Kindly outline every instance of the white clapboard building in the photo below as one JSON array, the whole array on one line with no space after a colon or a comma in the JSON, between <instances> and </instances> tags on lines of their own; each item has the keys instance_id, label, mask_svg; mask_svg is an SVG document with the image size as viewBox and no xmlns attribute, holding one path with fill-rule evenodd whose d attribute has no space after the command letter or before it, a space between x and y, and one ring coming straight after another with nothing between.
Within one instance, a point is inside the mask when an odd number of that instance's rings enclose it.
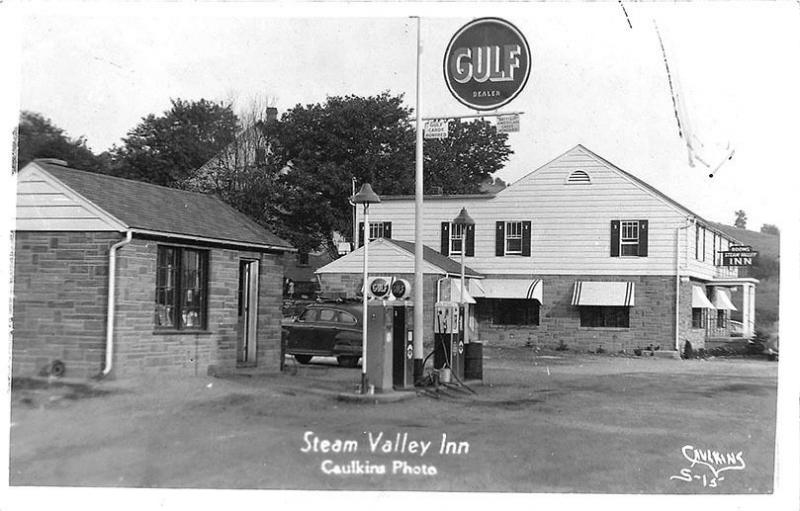
<instances>
[{"instance_id":1,"label":"white clapboard building","mask_svg":"<svg viewBox=\"0 0 800 511\"><path fill-rule=\"evenodd\" d=\"M485 342L544 345L612 352L656 346L665 351L680 351L688 340L694 349L704 347L707 341L727 339L731 335L730 315L739 303L745 336L753 334L755 279L739 277L738 267L723 267L719 254L738 242L684 206L579 144L496 194L424 197L423 244L458 263L463 249L469 272L467 287L475 331L471 336ZM381 203L370 206L369 240L384 238L414 241L414 198L410 196L384 196ZM340 287L344 276L349 274L352 287L359 286L363 249L359 249L317 271L324 290L331 282ZM425 295L438 300L459 300L458 275L441 270ZM402 265L387 252L388 245L370 243L370 274L393 275ZM464 206L476 224L467 230L463 248L459 227L451 222Z\"/></svg>"}]
</instances>

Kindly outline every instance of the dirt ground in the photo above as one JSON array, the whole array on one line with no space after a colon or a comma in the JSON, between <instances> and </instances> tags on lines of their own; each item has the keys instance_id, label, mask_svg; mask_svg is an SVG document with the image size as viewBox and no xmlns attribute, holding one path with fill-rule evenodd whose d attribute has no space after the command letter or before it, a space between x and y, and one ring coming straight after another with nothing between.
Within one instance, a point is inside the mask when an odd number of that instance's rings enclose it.
<instances>
[{"instance_id":1,"label":"dirt ground","mask_svg":"<svg viewBox=\"0 0 800 511\"><path fill-rule=\"evenodd\" d=\"M439 490L458 491L649 493L768 493L772 491L778 363L742 358L685 361L644 357L632 358L497 348L485 350L484 384L473 386L474 394L456 388L395 403L369 404L338 401L331 391L352 391L360 378L360 369L337 368L332 358L301 368L290 363L288 373L259 377L125 380L78 385L19 382L13 387L10 447L10 481L11 485L194 488Z\"/></svg>"}]
</instances>

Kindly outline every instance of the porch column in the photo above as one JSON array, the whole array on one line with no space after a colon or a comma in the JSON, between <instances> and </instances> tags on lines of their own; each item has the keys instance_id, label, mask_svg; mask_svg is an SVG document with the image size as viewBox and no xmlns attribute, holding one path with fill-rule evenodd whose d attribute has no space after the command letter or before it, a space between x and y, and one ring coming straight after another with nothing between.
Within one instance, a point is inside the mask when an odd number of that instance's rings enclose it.
<instances>
[{"instance_id":1,"label":"porch column","mask_svg":"<svg viewBox=\"0 0 800 511\"><path fill-rule=\"evenodd\" d=\"M745 334L749 336L754 335L755 313L755 285L751 284L746 284L743 291L747 299L746 305L744 305L743 318L743 322L746 330Z\"/></svg>"}]
</instances>

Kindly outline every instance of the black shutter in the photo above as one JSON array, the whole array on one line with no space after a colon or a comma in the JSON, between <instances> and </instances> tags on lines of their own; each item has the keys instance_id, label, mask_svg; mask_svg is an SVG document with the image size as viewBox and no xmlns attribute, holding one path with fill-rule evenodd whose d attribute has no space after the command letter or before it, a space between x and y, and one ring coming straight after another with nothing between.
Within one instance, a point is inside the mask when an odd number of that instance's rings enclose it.
<instances>
[{"instance_id":1,"label":"black shutter","mask_svg":"<svg viewBox=\"0 0 800 511\"><path fill-rule=\"evenodd\" d=\"M364 222L359 222L359 230L357 246L359 247L363 246L364 242Z\"/></svg>"},{"instance_id":2,"label":"black shutter","mask_svg":"<svg viewBox=\"0 0 800 511\"><path fill-rule=\"evenodd\" d=\"M466 238L465 257L474 257L474 239L475 225L467 225L466 228Z\"/></svg>"},{"instance_id":3,"label":"black shutter","mask_svg":"<svg viewBox=\"0 0 800 511\"><path fill-rule=\"evenodd\" d=\"M620 253L620 220L611 220L610 251L610 257L619 257Z\"/></svg>"},{"instance_id":4,"label":"black shutter","mask_svg":"<svg viewBox=\"0 0 800 511\"><path fill-rule=\"evenodd\" d=\"M522 256L530 257L531 253L531 221L523 221L522 244Z\"/></svg>"},{"instance_id":5,"label":"black shutter","mask_svg":"<svg viewBox=\"0 0 800 511\"><path fill-rule=\"evenodd\" d=\"M648 220L639 220L639 238L638 253L640 257L648 257Z\"/></svg>"},{"instance_id":6,"label":"black shutter","mask_svg":"<svg viewBox=\"0 0 800 511\"><path fill-rule=\"evenodd\" d=\"M496 256L504 256L505 242L505 221L496 221Z\"/></svg>"},{"instance_id":7,"label":"black shutter","mask_svg":"<svg viewBox=\"0 0 800 511\"><path fill-rule=\"evenodd\" d=\"M391 229L392 223L390 222L385 222L383 223L384 229L384 238L391 239Z\"/></svg>"},{"instance_id":8,"label":"black shutter","mask_svg":"<svg viewBox=\"0 0 800 511\"><path fill-rule=\"evenodd\" d=\"M450 222L441 222L441 248L440 252L447 257L449 255L450 237Z\"/></svg>"}]
</instances>

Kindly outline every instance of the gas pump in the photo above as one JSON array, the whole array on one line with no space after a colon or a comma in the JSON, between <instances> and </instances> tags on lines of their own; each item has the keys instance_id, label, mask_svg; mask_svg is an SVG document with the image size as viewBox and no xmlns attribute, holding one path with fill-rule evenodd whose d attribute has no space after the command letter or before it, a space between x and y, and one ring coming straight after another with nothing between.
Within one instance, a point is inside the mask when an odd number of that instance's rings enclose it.
<instances>
[{"instance_id":1,"label":"gas pump","mask_svg":"<svg viewBox=\"0 0 800 511\"><path fill-rule=\"evenodd\" d=\"M367 361L367 378L377 391L384 392L393 389L405 389L414 387L413 370L413 304L409 299L411 295L411 286L406 280L387 277L375 277L370 280L368 288Z\"/></svg>"},{"instance_id":2,"label":"gas pump","mask_svg":"<svg viewBox=\"0 0 800 511\"><path fill-rule=\"evenodd\" d=\"M462 334L463 330L463 322L459 304L454 302L437 302L435 306L434 329L434 369L449 367L453 375L458 379L464 379L464 347Z\"/></svg>"}]
</instances>

